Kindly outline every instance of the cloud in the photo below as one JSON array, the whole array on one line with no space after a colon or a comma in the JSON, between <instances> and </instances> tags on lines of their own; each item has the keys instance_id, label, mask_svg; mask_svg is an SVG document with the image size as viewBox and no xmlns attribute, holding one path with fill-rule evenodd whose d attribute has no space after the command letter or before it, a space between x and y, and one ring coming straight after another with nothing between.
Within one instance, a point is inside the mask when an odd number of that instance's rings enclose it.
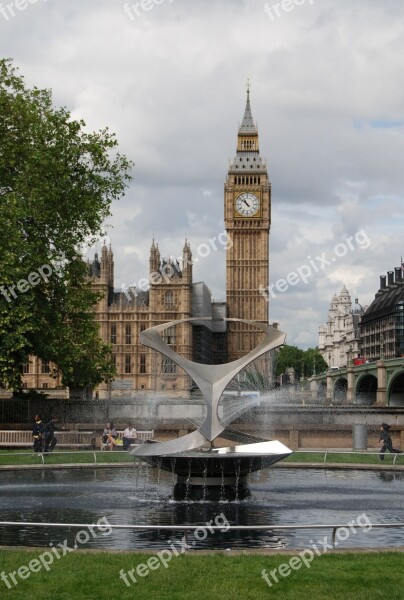
<instances>
[{"instance_id":1,"label":"cloud","mask_svg":"<svg viewBox=\"0 0 404 600\"><path fill-rule=\"evenodd\" d=\"M117 133L121 151L135 161L134 180L124 199L113 205L109 233L114 251L116 286L147 276L149 248L153 237L159 242L164 255L180 255L186 237L194 249L223 230L223 188L229 161L235 154L237 128L244 110L246 77L250 77L253 114L259 125L261 153L267 157L272 185L272 224L270 240L270 277L273 282L312 256L333 250L336 244L363 228L372 240L368 249L349 252L334 268L316 275L307 285L297 286L270 302L269 314L288 334L289 343L316 345L318 325L326 319L330 299L346 282L353 296L368 304L377 290L379 274L398 265L404 251L402 238L404 173L402 166L404 138L404 75L401 65L404 48L404 5L394 0L375 3L368 0L324 0L300 6L272 22L264 12L264 4L253 0L218 0L213 3L166 0L132 21L123 11L124 4L101 0L89 4L78 0L50 0L30 4L8 21L0 15L0 46L2 55L14 57L30 85L53 88L55 104L68 106L75 118L84 118L89 129L100 129L107 125ZM225 297L225 257L222 251L200 260L194 268L194 280L205 280L217 298Z\"/></svg>"}]
</instances>

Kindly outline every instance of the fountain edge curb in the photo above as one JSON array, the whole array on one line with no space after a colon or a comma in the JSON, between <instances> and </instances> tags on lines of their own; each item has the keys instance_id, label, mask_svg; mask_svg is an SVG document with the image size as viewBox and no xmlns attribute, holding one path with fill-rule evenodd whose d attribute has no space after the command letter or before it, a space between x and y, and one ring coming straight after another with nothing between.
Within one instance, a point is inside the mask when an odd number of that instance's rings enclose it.
<instances>
[{"instance_id":1,"label":"fountain edge curb","mask_svg":"<svg viewBox=\"0 0 404 600\"><path fill-rule=\"evenodd\" d=\"M329 464L319 463L299 463L290 462L286 463L278 463L270 467L270 469L288 468L301 469L336 470L380 471L388 471L399 472L404 471L404 465L391 465L369 464L368 465L352 463L333 463ZM53 469L57 470L68 469L84 469L115 468L134 468L134 463L90 463L72 464L26 465L0 465L0 471L46 470Z\"/></svg>"},{"instance_id":2,"label":"fountain edge curb","mask_svg":"<svg viewBox=\"0 0 404 600\"><path fill-rule=\"evenodd\" d=\"M293 556L298 552L304 550L304 547L292 549L296 551L291 553L291 550L268 548L237 549L233 548L229 550L219 549L214 549L210 550L206 549L197 550L189 549L186 551L185 556L196 556L218 554L224 555L230 558L237 556L250 555L263 556L270 555L274 556L278 555ZM360 554L383 553L404 553L404 545L399 547L357 548L335 548L327 550L327 554ZM135 549L127 550L114 550L102 548L83 548L78 549L80 553L93 554L130 555L153 555L156 553L155 549L145 549L139 550ZM0 545L0 551L13 551L34 552L49 548L46 546L6 546Z\"/></svg>"}]
</instances>

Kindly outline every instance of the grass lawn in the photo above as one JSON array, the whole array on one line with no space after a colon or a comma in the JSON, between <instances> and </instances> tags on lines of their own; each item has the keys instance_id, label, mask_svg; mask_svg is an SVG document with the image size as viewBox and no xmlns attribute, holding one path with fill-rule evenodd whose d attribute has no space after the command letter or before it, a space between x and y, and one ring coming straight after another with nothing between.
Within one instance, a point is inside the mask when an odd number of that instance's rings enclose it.
<instances>
[{"instance_id":1,"label":"grass lawn","mask_svg":"<svg viewBox=\"0 0 404 600\"><path fill-rule=\"evenodd\" d=\"M43 568L34 574L27 569L22 571L24 575L30 572L28 579L22 580L16 575L18 585L8 589L4 581L0 579L0 597L4 599L25 600L29 597L33 600L99 600L143 598L153 600L257 600L269 598L287 600L378 600L385 598L392 600L404 600L404 587L403 554L397 552L328 554L314 559L309 568L302 564L300 570L293 570L285 577L278 576L279 582L269 587L260 574L264 568L268 572L288 562L292 555L235 555L219 554L198 556L186 555L173 557L165 569L155 555L136 554L100 553L77 551L55 561L48 572ZM39 556L41 551L0 550L1 571L7 574L17 570ZM134 572L137 582L128 587L119 576L121 569L127 572L142 563L146 563L151 556L155 556L154 569L143 577Z\"/></svg>"},{"instance_id":2,"label":"grass lawn","mask_svg":"<svg viewBox=\"0 0 404 600\"><path fill-rule=\"evenodd\" d=\"M0 465L38 465L42 464L41 456L34 453L28 449L14 450L2 450L0 447ZM50 453L44 454L45 464L69 464L94 463L94 452L91 451L72 454L67 451L59 450L55 450L55 453ZM120 450L116 450L112 452L106 451L103 452L97 451L97 463L103 463L125 462L133 463L134 459L128 452Z\"/></svg>"},{"instance_id":3,"label":"grass lawn","mask_svg":"<svg viewBox=\"0 0 404 600\"><path fill-rule=\"evenodd\" d=\"M362 454L355 452L347 453L327 452L326 463L330 464L335 463L374 464L379 464L392 465L395 457L397 458L395 464L400 465L404 465L404 453L399 455L385 453L385 460L380 462L379 454ZM297 451L288 457L284 462L320 463L324 463L324 452L310 452L306 453Z\"/></svg>"},{"instance_id":4,"label":"grass lawn","mask_svg":"<svg viewBox=\"0 0 404 600\"><path fill-rule=\"evenodd\" d=\"M377 464L392 465L395 456L397 465L404 465L404 454L398 455L386 453L384 462L382 464L378 454L360 454L356 452L348 453L327 452L326 463L330 464L334 463ZM0 448L0 465L38 465L43 463L41 457L35 454L28 449L10 450L5 450ZM50 453L45 455L45 464L67 464L94 463L94 453L91 451L73 454L69 454L68 451L57 450L58 453ZM134 459L128 452L120 450L116 450L112 452L103 452L97 451L97 462L101 463L127 462L132 463ZM319 463L324 463L324 452L295 452L282 462Z\"/></svg>"}]
</instances>

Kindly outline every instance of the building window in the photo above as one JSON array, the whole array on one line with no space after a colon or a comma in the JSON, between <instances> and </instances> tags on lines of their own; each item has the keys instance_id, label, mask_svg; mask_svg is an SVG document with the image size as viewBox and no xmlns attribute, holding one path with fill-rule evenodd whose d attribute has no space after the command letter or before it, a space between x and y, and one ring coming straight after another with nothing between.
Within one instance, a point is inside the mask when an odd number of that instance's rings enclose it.
<instances>
[{"instance_id":1,"label":"building window","mask_svg":"<svg viewBox=\"0 0 404 600\"><path fill-rule=\"evenodd\" d=\"M50 365L48 361L43 361L41 367L41 373L44 374L49 374L50 372Z\"/></svg>"},{"instance_id":2,"label":"building window","mask_svg":"<svg viewBox=\"0 0 404 600\"><path fill-rule=\"evenodd\" d=\"M29 388L28 387L28 386L27 382L23 382L22 384L22 388L25 389Z\"/></svg>"},{"instance_id":3,"label":"building window","mask_svg":"<svg viewBox=\"0 0 404 600\"><path fill-rule=\"evenodd\" d=\"M163 357L162 362L162 372L167 374L171 374L176 373L176 365L172 360L172 359L165 357Z\"/></svg>"},{"instance_id":4,"label":"building window","mask_svg":"<svg viewBox=\"0 0 404 600\"><path fill-rule=\"evenodd\" d=\"M140 371L139 369L140 374L145 374L146 372L146 354L140 354Z\"/></svg>"},{"instance_id":5,"label":"building window","mask_svg":"<svg viewBox=\"0 0 404 600\"><path fill-rule=\"evenodd\" d=\"M29 374L30 372L30 364L28 363L24 363L23 366L23 374Z\"/></svg>"},{"instance_id":6,"label":"building window","mask_svg":"<svg viewBox=\"0 0 404 600\"><path fill-rule=\"evenodd\" d=\"M127 324L125 328L125 343L126 345L130 345L132 342L131 324Z\"/></svg>"},{"instance_id":7,"label":"building window","mask_svg":"<svg viewBox=\"0 0 404 600\"><path fill-rule=\"evenodd\" d=\"M116 324L111 325L110 343L112 344L116 344L117 342L117 328Z\"/></svg>"},{"instance_id":8,"label":"building window","mask_svg":"<svg viewBox=\"0 0 404 600\"><path fill-rule=\"evenodd\" d=\"M174 297L173 292L169 291L167 293L166 291L164 303L166 308L173 308L174 306Z\"/></svg>"},{"instance_id":9,"label":"building window","mask_svg":"<svg viewBox=\"0 0 404 600\"><path fill-rule=\"evenodd\" d=\"M175 343L175 327L170 327L162 333L162 339L169 345L174 345Z\"/></svg>"},{"instance_id":10,"label":"building window","mask_svg":"<svg viewBox=\"0 0 404 600\"><path fill-rule=\"evenodd\" d=\"M131 355L127 355L129 354L125 355L125 372L126 374L130 374L131 372Z\"/></svg>"},{"instance_id":11,"label":"building window","mask_svg":"<svg viewBox=\"0 0 404 600\"><path fill-rule=\"evenodd\" d=\"M42 386L43 389L48 389L48 383L43 383Z\"/></svg>"},{"instance_id":12,"label":"building window","mask_svg":"<svg viewBox=\"0 0 404 600\"><path fill-rule=\"evenodd\" d=\"M112 357L112 364L114 368L115 370L117 366L117 358L115 354L113 354Z\"/></svg>"}]
</instances>

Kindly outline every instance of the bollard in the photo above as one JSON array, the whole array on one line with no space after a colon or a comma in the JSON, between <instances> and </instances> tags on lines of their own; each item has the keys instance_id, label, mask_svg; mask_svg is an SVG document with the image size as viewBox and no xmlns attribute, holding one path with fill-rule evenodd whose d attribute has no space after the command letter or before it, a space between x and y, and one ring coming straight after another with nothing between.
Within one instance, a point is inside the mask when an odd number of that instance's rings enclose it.
<instances>
[{"instance_id":1,"label":"bollard","mask_svg":"<svg viewBox=\"0 0 404 600\"><path fill-rule=\"evenodd\" d=\"M353 450L367 450L367 424L353 424L352 428L353 440Z\"/></svg>"}]
</instances>

